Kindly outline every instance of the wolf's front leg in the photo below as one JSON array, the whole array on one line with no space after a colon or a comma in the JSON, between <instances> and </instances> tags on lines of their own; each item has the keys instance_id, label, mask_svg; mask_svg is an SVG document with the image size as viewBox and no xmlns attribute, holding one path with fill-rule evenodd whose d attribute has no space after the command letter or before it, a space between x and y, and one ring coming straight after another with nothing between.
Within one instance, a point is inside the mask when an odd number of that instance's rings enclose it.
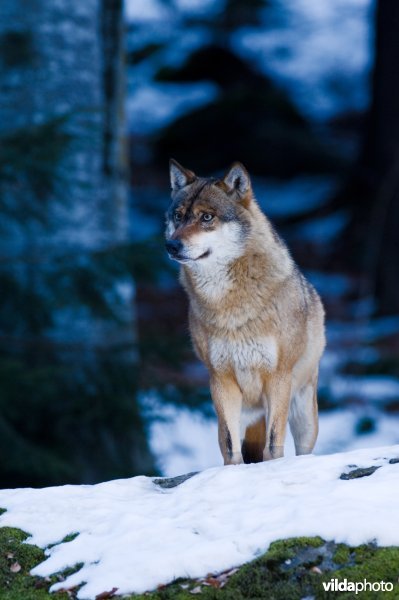
<instances>
[{"instance_id":1,"label":"wolf's front leg","mask_svg":"<svg viewBox=\"0 0 399 600\"><path fill-rule=\"evenodd\" d=\"M211 376L210 385L212 398L218 417L218 424L219 444L224 460L224 465L238 464L243 463L243 459L241 451L240 428L240 424L242 401L242 393L236 382L229 375L212 373Z\"/></svg>"},{"instance_id":2,"label":"wolf's front leg","mask_svg":"<svg viewBox=\"0 0 399 600\"><path fill-rule=\"evenodd\" d=\"M291 387L291 379L289 376L276 373L270 379L267 386L266 395L266 423L267 427L266 434L266 444L263 453L263 460L267 460L284 457L284 446L288 416L290 403Z\"/></svg>"}]
</instances>

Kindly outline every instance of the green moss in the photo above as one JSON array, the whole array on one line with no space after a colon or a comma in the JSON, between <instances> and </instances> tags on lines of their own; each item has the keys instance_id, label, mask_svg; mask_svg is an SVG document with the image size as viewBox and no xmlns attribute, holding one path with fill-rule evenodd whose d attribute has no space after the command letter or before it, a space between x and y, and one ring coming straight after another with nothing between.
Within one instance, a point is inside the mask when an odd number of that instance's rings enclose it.
<instances>
[{"instance_id":1,"label":"green moss","mask_svg":"<svg viewBox=\"0 0 399 600\"><path fill-rule=\"evenodd\" d=\"M77 532L69 534L62 540L62 543L65 543L73 541L79 534L80 533Z\"/></svg>"},{"instance_id":2,"label":"green moss","mask_svg":"<svg viewBox=\"0 0 399 600\"><path fill-rule=\"evenodd\" d=\"M3 526L0 530L0 600L45 600L57 598L57 600L72 600L76 598L78 587L64 592L60 591L56 595L50 594L49 589L54 583L62 581L81 568L83 564L78 564L50 577L42 578L30 575L30 570L45 560L45 552L36 546L24 543L29 536L24 532L18 529ZM70 534L64 538L63 542L73 541L77 534Z\"/></svg>"},{"instance_id":3,"label":"green moss","mask_svg":"<svg viewBox=\"0 0 399 600\"><path fill-rule=\"evenodd\" d=\"M216 588L206 584L206 578L195 581L181 579L152 593L128 598L138 600L188 600L193 598L192 589L201 589L200 597L209 600L237 600L266 598L270 600L300 600L308 596L317 599L342 598L348 600L353 598L353 592L324 592L323 583L335 578L341 581L346 577L350 581L362 581L366 579L372 583L380 580L396 582L399 562L399 548L377 548L370 544L354 548L332 542L326 542L319 538L295 538L273 543L263 556L241 567L228 581L224 587ZM377 600L379 592L363 592L360 598ZM388 597L399 598L399 588L397 590Z\"/></svg>"},{"instance_id":4,"label":"green moss","mask_svg":"<svg viewBox=\"0 0 399 600\"><path fill-rule=\"evenodd\" d=\"M388 597L395 599L399 597L399 585L397 581L399 562L399 547L381 548L371 544L354 547L325 541L318 537L312 538L302 537L274 542L263 556L224 576L205 577L197 580L180 579L155 591L141 595L122 596L127 600L189 600L197 593L206 600L252 600L266 598L270 600L300 600L308 596L318 600L338 598L348 600L354 597L354 592L324 591L323 583L334 579L361 582L365 579L371 583L383 581L394 583L394 590ZM23 544L28 534L16 529L2 528L0 532L0 600L39 600L76 598L77 589L52 595L48 591L53 582L62 580L82 565L77 565L72 569L45 579L29 576L29 571L45 558L44 552L35 546ZM382 593L365 591L358 596L365 600L378 600ZM15 563L22 568L15 574L10 567ZM70 534L62 542L72 541L77 534ZM220 587L222 580L226 585Z\"/></svg>"},{"instance_id":5,"label":"green moss","mask_svg":"<svg viewBox=\"0 0 399 600\"><path fill-rule=\"evenodd\" d=\"M339 544L333 558L334 562L338 565L343 565L348 563L350 559L351 554L350 549L349 547L343 544Z\"/></svg>"},{"instance_id":6,"label":"green moss","mask_svg":"<svg viewBox=\"0 0 399 600\"><path fill-rule=\"evenodd\" d=\"M53 597L48 592L49 587L56 581L56 578L51 578L45 579L34 577L29 574L30 570L45 559L44 551L35 546L23 543L29 535L15 528L4 527L0 529L0 600L42 600ZM66 600L69 596L65 593L61 593L56 596L61 600Z\"/></svg>"},{"instance_id":7,"label":"green moss","mask_svg":"<svg viewBox=\"0 0 399 600\"><path fill-rule=\"evenodd\" d=\"M312 547L315 548L322 546L324 544L324 540L319 537L299 537L295 538L291 538L287 540L282 540L272 543L267 553L268 558L274 558L278 560L286 560L287 558L291 558L297 555L299 549Z\"/></svg>"},{"instance_id":8,"label":"green moss","mask_svg":"<svg viewBox=\"0 0 399 600\"><path fill-rule=\"evenodd\" d=\"M61 542L57 542L48 546L48 550L49 549L61 543L67 543L72 541L78 537L79 533L75 532L77 533L73 533L69 534L62 539Z\"/></svg>"}]
</instances>

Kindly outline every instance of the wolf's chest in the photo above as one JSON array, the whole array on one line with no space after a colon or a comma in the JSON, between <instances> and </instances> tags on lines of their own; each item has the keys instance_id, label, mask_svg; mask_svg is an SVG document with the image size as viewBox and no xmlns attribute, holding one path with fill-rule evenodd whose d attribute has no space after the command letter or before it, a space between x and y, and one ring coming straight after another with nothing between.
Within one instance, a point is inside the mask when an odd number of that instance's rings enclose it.
<instances>
[{"instance_id":1,"label":"wolf's chest","mask_svg":"<svg viewBox=\"0 0 399 600\"><path fill-rule=\"evenodd\" d=\"M233 368L235 372L242 371L264 369L272 372L276 368L278 360L278 350L276 341L273 336L263 336L254 338L224 338L212 337L209 342L209 360L212 366L217 369Z\"/></svg>"}]
</instances>

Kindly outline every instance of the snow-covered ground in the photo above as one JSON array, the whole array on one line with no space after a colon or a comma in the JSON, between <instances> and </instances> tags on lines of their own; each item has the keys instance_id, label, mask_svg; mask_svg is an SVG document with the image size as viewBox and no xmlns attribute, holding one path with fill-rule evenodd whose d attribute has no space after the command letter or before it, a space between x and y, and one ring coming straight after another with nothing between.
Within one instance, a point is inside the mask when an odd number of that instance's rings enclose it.
<instances>
[{"instance_id":1,"label":"snow-covered ground","mask_svg":"<svg viewBox=\"0 0 399 600\"><path fill-rule=\"evenodd\" d=\"M47 549L48 558L31 572L36 575L46 576L83 562L81 569L53 586L52 591L83 584L77 596L82 599L91 599L103 592L116 588L119 594L150 590L180 577L199 577L243 564L265 552L272 541L295 536L320 536L325 539L356 545L374 540L380 545L399 545L399 528L392 525L399 522L399 464L388 461L399 457L399 445L323 456L292 457L254 465L243 465L208 469L170 490L160 487L152 478L144 477L113 481L92 486L67 486L39 489L0 490L0 506L8 510L0 518L0 526L18 527L30 533L29 542ZM340 480L340 475L356 467L379 467L371 476L348 480ZM70 533L80 534L71 541L60 543Z\"/></svg>"}]
</instances>

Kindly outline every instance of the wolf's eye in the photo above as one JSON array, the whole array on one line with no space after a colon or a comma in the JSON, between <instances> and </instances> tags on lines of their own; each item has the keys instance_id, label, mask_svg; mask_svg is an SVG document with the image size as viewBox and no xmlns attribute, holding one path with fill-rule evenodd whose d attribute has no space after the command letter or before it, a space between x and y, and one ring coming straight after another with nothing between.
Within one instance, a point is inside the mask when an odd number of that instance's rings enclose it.
<instances>
[{"instance_id":1,"label":"wolf's eye","mask_svg":"<svg viewBox=\"0 0 399 600\"><path fill-rule=\"evenodd\" d=\"M208 213L204 213L201 218L202 218L202 221L207 222L211 222L214 217L213 215Z\"/></svg>"},{"instance_id":2,"label":"wolf's eye","mask_svg":"<svg viewBox=\"0 0 399 600\"><path fill-rule=\"evenodd\" d=\"M174 218L175 222L180 222L182 219L182 214L179 212L175 212L174 214Z\"/></svg>"}]
</instances>

